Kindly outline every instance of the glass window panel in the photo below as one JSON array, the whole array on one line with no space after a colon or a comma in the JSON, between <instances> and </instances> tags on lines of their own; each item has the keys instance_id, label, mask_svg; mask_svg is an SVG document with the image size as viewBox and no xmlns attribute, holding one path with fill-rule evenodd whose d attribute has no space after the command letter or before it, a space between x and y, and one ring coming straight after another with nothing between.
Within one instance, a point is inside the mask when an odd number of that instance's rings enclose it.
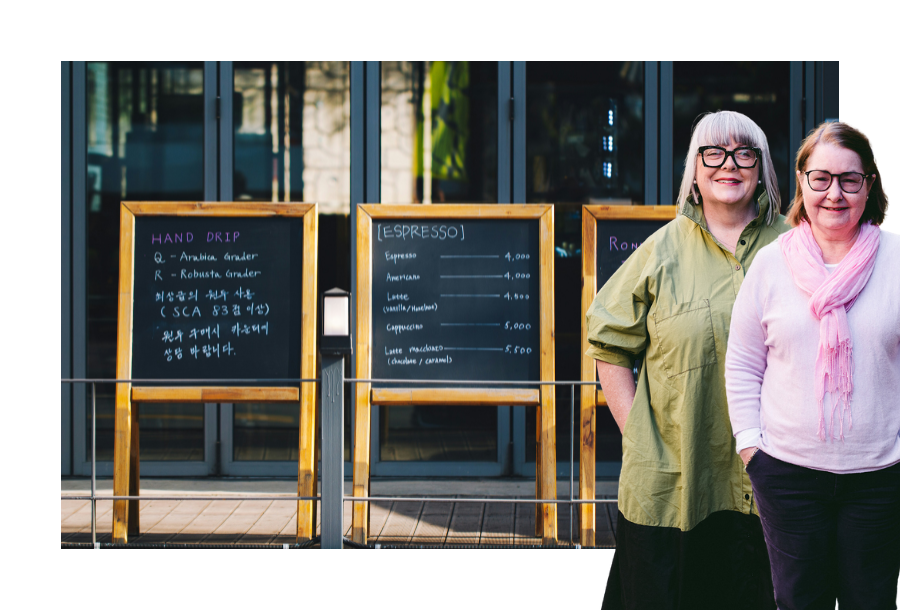
<instances>
[{"instance_id":1,"label":"glass window panel","mask_svg":"<svg viewBox=\"0 0 900 610\"><path fill-rule=\"evenodd\" d=\"M349 214L350 178L349 62L303 62L234 62L234 196L236 200L318 202L320 214Z\"/></svg>"},{"instance_id":2,"label":"glass window panel","mask_svg":"<svg viewBox=\"0 0 900 610\"><path fill-rule=\"evenodd\" d=\"M497 62L433 61L429 62L382 62L381 155L381 201L387 203L488 203L497 201Z\"/></svg>"},{"instance_id":3,"label":"glass window panel","mask_svg":"<svg viewBox=\"0 0 900 610\"><path fill-rule=\"evenodd\" d=\"M526 67L526 203L551 203L555 205L555 306L556 380L572 380L579 376L581 352L581 207L585 204L644 205L644 73L643 62L527 62ZM557 411L556 416L557 462L569 462L571 387L558 386L556 391ZM602 439L618 431L612 419L597 416L597 459L610 459ZM526 408L526 461L535 461L535 408ZM580 419L580 391L575 389L576 433ZM621 458L620 442L611 445L615 461ZM574 459L578 459L577 433Z\"/></svg>"},{"instance_id":4,"label":"glass window panel","mask_svg":"<svg viewBox=\"0 0 900 610\"><path fill-rule=\"evenodd\" d=\"M690 142L691 131L699 115L710 111L730 110L744 113L760 126L767 138L781 194L783 211L787 209L789 177L793 169L793 160L789 147L790 119L790 62L724 62L674 62L673 171L673 193L677 196L683 175L685 158Z\"/></svg>"},{"instance_id":5,"label":"glass window panel","mask_svg":"<svg viewBox=\"0 0 900 610\"><path fill-rule=\"evenodd\" d=\"M238 403L234 404L233 429L233 449L232 460L237 461L297 461L299 442L299 418L300 402L278 404L266 403ZM345 384L344 399L344 460L348 462L351 458L352 436L352 424L350 400L352 386ZM321 460L321 443L317 443L317 454ZM345 362L345 367L349 368L349 358Z\"/></svg>"},{"instance_id":6,"label":"glass window panel","mask_svg":"<svg viewBox=\"0 0 900 610\"><path fill-rule=\"evenodd\" d=\"M385 461L474 461L497 462L497 408L476 407L472 408L453 406L380 406L380 460Z\"/></svg>"},{"instance_id":7,"label":"glass window panel","mask_svg":"<svg viewBox=\"0 0 900 610\"><path fill-rule=\"evenodd\" d=\"M140 451L142 460L204 460L204 404L154 404L146 403L140 405Z\"/></svg>"},{"instance_id":8,"label":"glass window panel","mask_svg":"<svg viewBox=\"0 0 900 610\"><path fill-rule=\"evenodd\" d=\"M526 67L527 90L526 181L526 198L529 203L603 203L610 199L643 205L644 145L644 77L643 62L527 62Z\"/></svg>"},{"instance_id":9,"label":"glass window panel","mask_svg":"<svg viewBox=\"0 0 900 610\"><path fill-rule=\"evenodd\" d=\"M203 62L88 62L87 67L88 346L87 375L94 378L115 378L119 228L119 205L122 200L203 200ZM146 405L141 412L141 456L145 459L203 459L202 405ZM97 389L98 460L112 460L114 386L102 383ZM85 460L90 458L90 410L87 410L86 447Z\"/></svg>"},{"instance_id":10,"label":"glass window panel","mask_svg":"<svg viewBox=\"0 0 900 610\"><path fill-rule=\"evenodd\" d=\"M235 403L234 408L234 451L233 460L238 461L248 460L257 461L273 460L282 461L298 461L299 425L299 412L300 402L279 404L263 403Z\"/></svg>"},{"instance_id":11,"label":"glass window panel","mask_svg":"<svg viewBox=\"0 0 900 610\"><path fill-rule=\"evenodd\" d=\"M432 61L428 62L381 62L381 201L387 203L496 203L497 197L497 62ZM497 410L492 408L429 407L412 406L408 407L381 407L380 456L383 461L497 461Z\"/></svg>"},{"instance_id":12,"label":"glass window panel","mask_svg":"<svg viewBox=\"0 0 900 610\"><path fill-rule=\"evenodd\" d=\"M320 292L335 287L350 289L350 99L348 62L305 61L289 62L264 61L260 62L234 62L234 196L235 200L317 202L319 207L318 248L318 284ZM296 461L299 436L299 403L283 404L235 404L233 460ZM345 412L345 457L349 460L351 417ZM345 395L349 402L349 385Z\"/></svg>"}]
</instances>

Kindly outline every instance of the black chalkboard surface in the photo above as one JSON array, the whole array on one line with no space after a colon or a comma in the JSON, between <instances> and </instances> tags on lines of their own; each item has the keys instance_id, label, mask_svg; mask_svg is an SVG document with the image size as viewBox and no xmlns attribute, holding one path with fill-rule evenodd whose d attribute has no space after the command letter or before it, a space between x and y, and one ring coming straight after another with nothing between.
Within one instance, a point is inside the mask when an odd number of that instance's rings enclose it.
<instances>
[{"instance_id":1,"label":"black chalkboard surface","mask_svg":"<svg viewBox=\"0 0 900 610\"><path fill-rule=\"evenodd\" d=\"M667 220L633 220L598 221L596 231L596 265L597 291L601 288L635 250L652 234L667 223Z\"/></svg>"},{"instance_id":2,"label":"black chalkboard surface","mask_svg":"<svg viewBox=\"0 0 900 610\"><path fill-rule=\"evenodd\" d=\"M133 266L132 379L180 379L297 378L300 371L303 222L301 217L141 216L135 217Z\"/></svg>"},{"instance_id":3,"label":"black chalkboard surface","mask_svg":"<svg viewBox=\"0 0 900 610\"><path fill-rule=\"evenodd\" d=\"M538 219L441 219L373 220L372 230L372 377L379 379L417 380L421 379L526 381L541 379L540 304L540 251Z\"/></svg>"}]
</instances>

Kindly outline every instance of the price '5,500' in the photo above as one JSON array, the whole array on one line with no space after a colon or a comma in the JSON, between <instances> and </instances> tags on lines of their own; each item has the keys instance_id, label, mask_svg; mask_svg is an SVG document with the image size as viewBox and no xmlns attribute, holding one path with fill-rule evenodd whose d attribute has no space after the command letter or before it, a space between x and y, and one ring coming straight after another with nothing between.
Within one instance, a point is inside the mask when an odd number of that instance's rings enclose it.
<instances>
[{"instance_id":1,"label":"price '5,500'","mask_svg":"<svg viewBox=\"0 0 900 610\"><path fill-rule=\"evenodd\" d=\"M528 347L524 347L511 345L507 345L505 349L505 353L520 355L524 355L532 353L532 348Z\"/></svg>"}]
</instances>

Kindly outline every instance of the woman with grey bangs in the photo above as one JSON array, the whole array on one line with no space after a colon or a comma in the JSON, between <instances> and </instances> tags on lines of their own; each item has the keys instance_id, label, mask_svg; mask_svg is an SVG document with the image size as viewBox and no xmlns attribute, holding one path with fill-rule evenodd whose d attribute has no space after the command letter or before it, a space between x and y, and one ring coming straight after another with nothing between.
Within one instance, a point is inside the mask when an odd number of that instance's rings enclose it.
<instances>
[{"instance_id":1,"label":"woman with grey bangs","mask_svg":"<svg viewBox=\"0 0 900 610\"><path fill-rule=\"evenodd\" d=\"M780 197L765 134L751 119L737 112L721 111L704 115L693 132L678 200L679 216L648 238L601 289L587 314L589 355L596 359L599 378L611 411L623 435L623 461L619 484L616 549L603 602L603 609L753 610L775 608L769 561L750 481L736 452L729 419L724 380L725 355L732 308L746 272L758 251L789 229L780 213ZM631 370L637 357L644 359L636 384Z\"/></svg>"}]
</instances>

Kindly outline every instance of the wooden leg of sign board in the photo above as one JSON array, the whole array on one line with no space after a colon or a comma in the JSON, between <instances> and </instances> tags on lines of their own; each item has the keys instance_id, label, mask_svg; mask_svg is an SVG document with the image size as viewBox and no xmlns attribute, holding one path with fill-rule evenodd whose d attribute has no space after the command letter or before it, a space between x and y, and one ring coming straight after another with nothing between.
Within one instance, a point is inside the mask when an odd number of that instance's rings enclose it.
<instances>
[{"instance_id":1,"label":"wooden leg of sign board","mask_svg":"<svg viewBox=\"0 0 900 610\"><path fill-rule=\"evenodd\" d=\"M535 444L535 498L538 499L542 497L541 483L541 470L540 466L541 462L540 426L541 420L540 406L536 406L536 413ZM539 504L534 504L535 514L535 537L543 537L542 510Z\"/></svg>"},{"instance_id":2,"label":"wooden leg of sign board","mask_svg":"<svg viewBox=\"0 0 900 610\"><path fill-rule=\"evenodd\" d=\"M353 497L367 497L369 493L370 470L369 466L370 454L371 422L370 413L371 409L369 384L358 383L357 386L354 431L353 484ZM353 502L351 534L351 540L358 544L367 544L369 509L367 501Z\"/></svg>"},{"instance_id":3,"label":"wooden leg of sign board","mask_svg":"<svg viewBox=\"0 0 900 610\"><path fill-rule=\"evenodd\" d=\"M117 383L115 413L113 495L118 496L126 496L129 492L130 461L132 436L131 431L131 384ZM116 544L125 544L128 540L128 500L113 500L112 529L112 542Z\"/></svg>"},{"instance_id":4,"label":"wooden leg of sign board","mask_svg":"<svg viewBox=\"0 0 900 610\"><path fill-rule=\"evenodd\" d=\"M316 389L314 385L307 383L301 389L298 471L298 495L308 497L314 496L316 491L316 419L315 415L316 405ZM297 542L304 542L314 538L316 525L314 508L315 500L298 500L297 525Z\"/></svg>"},{"instance_id":5,"label":"wooden leg of sign board","mask_svg":"<svg viewBox=\"0 0 900 610\"><path fill-rule=\"evenodd\" d=\"M593 398L595 391L593 386L582 386L581 401L580 467L579 474L579 500L593 500L595 496L595 443L596 409ZM585 546L595 546L595 504L585 503L580 505L580 545Z\"/></svg>"},{"instance_id":6,"label":"wooden leg of sign board","mask_svg":"<svg viewBox=\"0 0 900 610\"><path fill-rule=\"evenodd\" d=\"M316 413L316 434L315 436L316 442L313 461L313 485L312 496L319 496L318 483L320 474L318 469L321 459L321 417L320 406L317 406ZM312 518L313 528L313 535L316 536L316 523L318 523L318 515L321 500L312 502L313 510Z\"/></svg>"},{"instance_id":7,"label":"wooden leg of sign board","mask_svg":"<svg viewBox=\"0 0 900 610\"><path fill-rule=\"evenodd\" d=\"M129 496L140 496L140 449L139 440L140 418L140 403L132 402L132 412L129 483ZM140 500L129 500L127 513L128 523L128 535L136 537L140 534Z\"/></svg>"},{"instance_id":8,"label":"wooden leg of sign board","mask_svg":"<svg viewBox=\"0 0 900 610\"><path fill-rule=\"evenodd\" d=\"M541 424L541 462L535 466L541 468L541 478L542 498L557 500L556 471L556 459L555 386L546 386L542 389ZM542 517L543 525L543 544L555 544L557 540L557 504L544 504Z\"/></svg>"}]
</instances>

